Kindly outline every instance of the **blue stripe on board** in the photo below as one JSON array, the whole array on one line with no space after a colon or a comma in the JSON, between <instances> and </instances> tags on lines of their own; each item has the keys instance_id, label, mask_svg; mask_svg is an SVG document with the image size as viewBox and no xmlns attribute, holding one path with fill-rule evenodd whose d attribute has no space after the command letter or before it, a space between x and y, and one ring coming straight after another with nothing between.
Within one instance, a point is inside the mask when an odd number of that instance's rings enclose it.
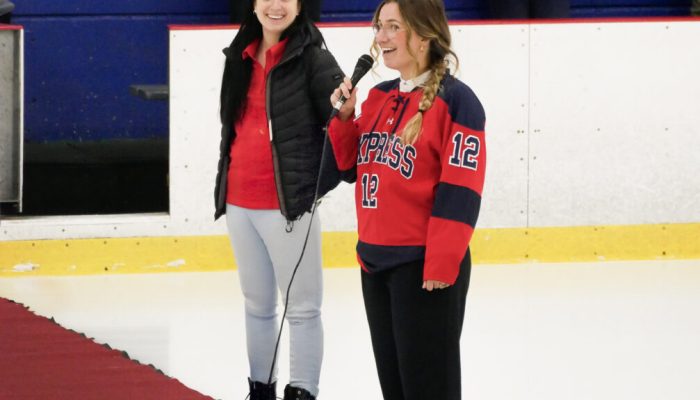
<instances>
[{"instance_id":1,"label":"blue stripe on board","mask_svg":"<svg viewBox=\"0 0 700 400\"><path fill-rule=\"evenodd\" d=\"M18 16L39 15L67 16L78 15L127 15L150 14L170 15L175 14L210 14L214 13L229 14L228 0L216 1L205 0L191 1L136 0L103 1L87 0L25 0L23 1L15 1L16 7L14 14Z\"/></svg>"},{"instance_id":2,"label":"blue stripe on board","mask_svg":"<svg viewBox=\"0 0 700 400\"><path fill-rule=\"evenodd\" d=\"M597 8L616 7L656 7L679 6L690 6L692 0L571 0L570 3L572 8L585 7Z\"/></svg>"}]
</instances>

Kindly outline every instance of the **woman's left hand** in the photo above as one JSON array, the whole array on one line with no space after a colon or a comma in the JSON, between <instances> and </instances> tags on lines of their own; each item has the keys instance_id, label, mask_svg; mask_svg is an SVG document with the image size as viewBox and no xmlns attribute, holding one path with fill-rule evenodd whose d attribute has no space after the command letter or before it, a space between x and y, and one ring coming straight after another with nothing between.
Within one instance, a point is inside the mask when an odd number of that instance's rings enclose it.
<instances>
[{"instance_id":1,"label":"woman's left hand","mask_svg":"<svg viewBox=\"0 0 700 400\"><path fill-rule=\"evenodd\" d=\"M442 282L434 280L427 280L423 282L423 284L422 288L428 291L432 291L434 289L444 289L450 286L449 284Z\"/></svg>"}]
</instances>

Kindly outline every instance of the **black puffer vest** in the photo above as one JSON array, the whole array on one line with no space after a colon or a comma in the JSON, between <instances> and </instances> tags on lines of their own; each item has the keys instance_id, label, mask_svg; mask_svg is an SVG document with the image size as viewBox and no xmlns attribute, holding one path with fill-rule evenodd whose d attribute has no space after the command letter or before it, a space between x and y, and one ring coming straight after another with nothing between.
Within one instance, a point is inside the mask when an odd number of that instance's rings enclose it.
<instances>
[{"instance_id":1,"label":"black puffer vest","mask_svg":"<svg viewBox=\"0 0 700 400\"><path fill-rule=\"evenodd\" d=\"M266 108L272 139L272 150L275 181L281 212L289 222L311 209L315 194L325 136L324 128L331 111L330 95L343 79L344 74L331 54L321 46L322 40L320 32L315 28L309 33L301 33L290 37L281 60L269 73L266 91ZM215 190L215 220L225 213L228 169L230 164L230 148L236 136L234 121L223 121L221 132L220 155ZM337 171L324 171L324 182L318 198L337 185Z\"/></svg>"}]
</instances>

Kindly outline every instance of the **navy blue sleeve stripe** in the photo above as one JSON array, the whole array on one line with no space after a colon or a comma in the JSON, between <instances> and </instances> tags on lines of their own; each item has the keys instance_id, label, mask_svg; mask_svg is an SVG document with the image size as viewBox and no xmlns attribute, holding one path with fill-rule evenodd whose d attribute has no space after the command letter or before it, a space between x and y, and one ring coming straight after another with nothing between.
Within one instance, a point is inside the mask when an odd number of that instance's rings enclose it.
<instances>
[{"instance_id":1,"label":"navy blue sleeve stripe","mask_svg":"<svg viewBox=\"0 0 700 400\"><path fill-rule=\"evenodd\" d=\"M481 196L473 190L465 187L444 183L439 183L437 190L435 200L432 212L432 216L464 223L469 225L473 228L476 224L478 218L481 200Z\"/></svg>"},{"instance_id":2,"label":"navy blue sleeve stripe","mask_svg":"<svg viewBox=\"0 0 700 400\"><path fill-rule=\"evenodd\" d=\"M477 131L483 131L485 126L485 113L482 105L474 92L465 84L451 76L447 76L443 82L443 90L439 93L439 97L447 104L449 112L453 122L472 130Z\"/></svg>"}]
</instances>

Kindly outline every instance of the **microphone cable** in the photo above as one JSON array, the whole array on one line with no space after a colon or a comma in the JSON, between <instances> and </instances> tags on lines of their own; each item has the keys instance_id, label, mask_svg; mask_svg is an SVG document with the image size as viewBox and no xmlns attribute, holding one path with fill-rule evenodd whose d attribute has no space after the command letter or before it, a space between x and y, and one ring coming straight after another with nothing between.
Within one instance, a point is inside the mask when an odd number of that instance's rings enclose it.
<instances>
[{"instance_id":1,"label":"microphone cable","mask_svg":"<svg viewBox=\"0 0 700 400\"><path fill-rule=\"evenodd\" d=\"M277 338L269 375L267 383L269 385L271 384L273 374L276 363L276 360L288 307L289 300L292 284L298 269L303 258L310 234L310 232L318 203L318 193L320 186L320 179L323 167L323 164L320 164L315 192L310 215L309 223L299 258L294 268L285 294L284 309ZM330 118L326 124L325 129L326 134L324 138L324 143L321 154L321 162L322 162L325 156L328 140L328 127L332 118Z\"/></svg>"},{"instance_id":2,"label":"microphone cable","mask_svg":"<svg viewBox=\"0 0 700 400\"><path fill-rule=\"evenodd\" d=\"M285 294L284 309L276 342L267 383L267 385L271 385L282 333L287 312L291 289L295 276L303 258L308 241L314 218L319 201L318 197L323 169L323 162L327 149L329 138L328 127L342 105L346 100L341 94L340 98L334 107L326 123L324 130L324 142L321 154L319 170L317 178L315 191L310 216L309 223L299 258L294 268ZM361 56L358 60L351 78L352 89L353 91L359 80L369 71L375 60L370 56L365 54Z\"/></svg>"}]
</instances>

